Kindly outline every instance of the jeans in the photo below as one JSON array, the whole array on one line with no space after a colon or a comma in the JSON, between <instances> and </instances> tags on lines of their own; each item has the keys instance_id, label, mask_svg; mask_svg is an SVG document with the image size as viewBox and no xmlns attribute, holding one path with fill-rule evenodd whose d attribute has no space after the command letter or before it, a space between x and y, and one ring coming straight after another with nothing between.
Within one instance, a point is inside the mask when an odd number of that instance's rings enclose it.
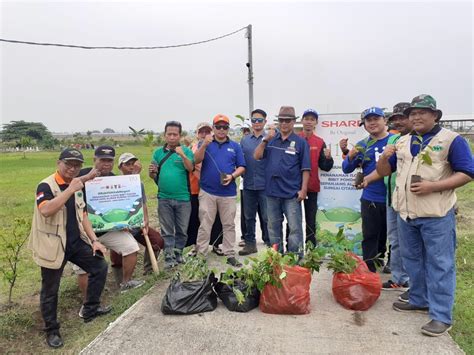
<instances>
[{"instance_id":1,"label":"jeans","mask_svg":"<svg viewBox=\"0 0 474 355\"><path fill-rule=\"evenodd\" d=\"M366 262L368 267L372 272L376 272L376 268L374 260L375 259L383 260L386 251L387 229L386 204L384 203L372 202L361 198L361 206L362 228L363 237L362 244L363 258Z\"/></svg>"},{"instance_id":2,"label":"jeans","mask_svg":"<svg viewBox=\"0 0 474 355\"><path fill-rule=\"evenodd\" d=\"M165 262L169 262L175 260L175 254L181 254L187 239L187 232L191 211L191 205L190 201L180 201L173 199L160 199L158 201L158 213L162 236L164 240Z\"/></svg>"},{"instance_id":3,"label":"jeans","mask_svg":"<svg viewBox=\"0 0 474 355\"><path fill-rule=\"evenodd\" d=\"M282 228L283 216L285 216L290 230L288 237L288 252L293 252L299 254L302 258L304 249L303 244L302 213L301 202L296 198L286 199L267 196L267 205L268 227L270 242L272 245L277 244L280 252L283 252Z\"/></svg>"},{"instance_id":4,"label":"jeans","mask_svg":"<svg viewBox=\"0 0 474 355\"><path fill-rule=\"evenodd\" d=\"M244 210L246 229L246 233L244 236L245 243L248 245L256 245L256 218L257 210L260 209L260 216L262 220L260 225L263 227L262 232L262 239L266 242L268 242L267 215L267 202L265 192L264 190L249 190L245 190Z\"/></svg>"},{"instance_id":5,"label":"jeans","mask_svg":"<svg viewBox=\"0 0 474 355\"><path fill-rule=\"evenodd\" d=\"M388 206L387 209L387 237L389 241L390 245L390 267L393 281L398 284L401 285L405 284L409 279L402 262L400 251L400 244L399 239L400 235L398 230L397 219L398 214L392 207Z\"/></svg>"},{"instance_id":6,"label":"jeans","mask_svg":"<svg viewBox=\"0 0 474 355\"><path fill-rule=\"evenodd\" d=\"M404 220L398 216L398 225L401 237L400 242L402 259L410 280L410 287L409 304L420 307L429 307L429 314L431 319L452 325L452 313L456 281L455 260L456 239L455 220L454 210L452 209L443 217L428 217Z\"/></svg>"},{"instance_id":7,"label":"jeans","mask_svg":"<svg viewBox=\"0 0 474 355\"><path fill-rule=\"evenodd\" d=\"M84 316L87 317L95 313L100 304L100 298L106 281L107 271L107 264L103 258L98 256L93 256L91 246L80 239L75 243L71 249L66 251L63 263L59 269L52 269L41 267L41 273L42 281L40 297L40 307L43 319L45 323L45 330L48 334L57 331L60 327L57 317L58 294L61 278L65 264L68 260L75 264L84 270L89 274L87 292L87 298L84 304Z\"/></svg>"}]
</instances>

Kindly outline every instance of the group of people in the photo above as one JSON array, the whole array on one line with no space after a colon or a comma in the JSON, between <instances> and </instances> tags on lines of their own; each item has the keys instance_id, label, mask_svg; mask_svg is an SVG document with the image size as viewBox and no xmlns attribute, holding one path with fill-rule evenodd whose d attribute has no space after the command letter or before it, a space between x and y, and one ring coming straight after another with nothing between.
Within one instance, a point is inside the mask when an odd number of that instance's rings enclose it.
<instances>
[{"instance_id":1,"label":"group of people","mask_svg":"<svg viewBox=\"0 0 474 355\"><path fill-rule=\"evenodd\" d=\"M166 144L154 151L148 173L158 188L158 213L161 235L150 227L145 199L145 227L140 230L95 233L85 211L85 182L99 176L111 176L115 157L114 147L102 146L95 149L94 168L81 169L84 159L81 152L72 148L65 149L59 156L56 172L38 184L30 243L36 263L41 266L42 282L40 302L48 343L52 347L63 346L56 314L60 277L67 261L74 262L84 299L80 314L86 323L110 311L110 307L100 306L100 298L105 282L107 266L103 256L107 247L111 252L112 267L122 292L141 286L144 282L132 279L137 259L138 243L144 244L144 233L149 235L156 255L163 247L166 270L183 262L183 249L188 245L193 245L190 255L207 255L210 244L233 267L242 266L234 251L236 241L235 222L237 189L236 180L240 177L243 182L241 193L243 223L242 248L237 254L244 256L257 253L256 232L256 217L258 213L264 244L303 256L305 241L317 245L316 217L318 193L320 189L319 170L330 171L334 163L331 153L323 140L315 134L319 116L315 109L307 109L301 116L303 131L295 134L294 127L297 118L294 107L282 106L277 116L278 126L267 122L267 113L261 109L253 110L246 133L239 143L229 138L230 120L226 115L216 115L211 123L203 122L196 127L197 142L190 147L180 144L182 125L177 121L166 122L164 132ZM395 310L405 312L429 312L432 320L421 329L423 333L434 336L441 335L451 327L455 280L454 257L455 244L454 189L471 181L474 171L470 148L462 137L439 126L441 111L437 109L435 100L430 95L419 95L409 103L398 103L388 118L379 107L372 107L362 112L360 124L370 135L350 149L348 140L343 138L339 143L344 159L342 167L345 174L361 167L364 179L356 188L362 189L361 206L363 240L362 245L363 257L372 272L376 272L375 259L385 257L387 236L390 243L390 261L392 279L382 285L386 289L408 289L393 306ZM123 175L140 173L141 167L138 158L129 152L119 157L118 167ZM302 204L304 206L306 239L303 232ZM287 222L287 231L282 230L284 218ZM420 175L421 179L411 181L413 175ZM145 273L151 268L146 261ZM389 133L389 126L398 133Z\"/></svg>"}]
</instances>

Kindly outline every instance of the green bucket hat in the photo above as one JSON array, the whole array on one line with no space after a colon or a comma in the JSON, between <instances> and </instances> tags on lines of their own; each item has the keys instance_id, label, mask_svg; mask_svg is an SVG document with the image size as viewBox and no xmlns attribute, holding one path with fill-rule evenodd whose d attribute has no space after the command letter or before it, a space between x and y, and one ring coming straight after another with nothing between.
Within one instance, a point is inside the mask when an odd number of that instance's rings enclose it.
<instances>
[{"instance_id":1,"label":"green bucket hat","mask_svg":"<svg viewBox=\"0 0 474 355\"><path fill-rule=\"evenodd\" d=\"M436 100L431 96L426 94L422 94L413 98L411 103L409 107L404 110L403 113L407 116L409 116L410 112L414 109L428 109L432 111L437 113L438 116L437 121L441 120L442 115L442 111L436 108Z\"/></svg>"}]
</instances>

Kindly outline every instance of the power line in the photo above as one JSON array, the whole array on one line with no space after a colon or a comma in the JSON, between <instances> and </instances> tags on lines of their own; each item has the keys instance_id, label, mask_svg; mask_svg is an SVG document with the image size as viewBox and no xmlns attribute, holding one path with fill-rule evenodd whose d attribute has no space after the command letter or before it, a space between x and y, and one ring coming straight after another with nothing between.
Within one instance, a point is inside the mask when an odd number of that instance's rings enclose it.
<instances>
[{"instance_id":1,"label":"power line","mask_svg":"<svg viewBox=\"0 0 474 355\"><path fill-rule=\"evenodd\" d=\"M161 46L153 46L131 47L105 46L88 46L67 44L35 42L5 39L0 38L0 42L3 42L17 44L35 45L38 46L48 46L63 47L81 49L102 49L125 50L141 50L164 49L182 47L197 45L206 43L218 40L232 35L244 30L248 28L248 25L239 29L221 36L201 41L181 44Z\"/></svg>"}]
</instances>

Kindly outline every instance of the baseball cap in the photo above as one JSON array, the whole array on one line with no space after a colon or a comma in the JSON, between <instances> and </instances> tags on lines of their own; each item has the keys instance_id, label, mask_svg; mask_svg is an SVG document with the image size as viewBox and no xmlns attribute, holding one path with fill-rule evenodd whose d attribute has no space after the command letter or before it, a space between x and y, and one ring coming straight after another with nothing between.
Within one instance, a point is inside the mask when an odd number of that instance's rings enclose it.
<instances>
[{"instance_id":1,"label":"baseball cap","mask_svg":"<svg viewBox=\"0 0 474 355\"><path fill-rule=\"evenodd\" d=\"M376 116L385 117L384 112L381 108L377 107L370 107L362 112L361 115L361 121L359 125L360 126L362 126L363 125L366 118L372 116Z\"/></svg>"},{"instance_id":2,"label":"baseball cap","mask_svg":"<svg viewBox=\"0 0 474 355\"><path fill-rule=\"evenodd\" d=\"M313 115L317 120L319 116L317 111L313 109L310 108L310 109L305 110L302 116L302 118L303 118L308 115Z\"/></svg>"},{"instance_id":3,"label":"baseball cap","mask_svg":"<svg viewBox=\"0 0 474 355\"><path fill-rule=\"evenodd\" d=\"M202 122L198 124L197 127L196 131L198 132L201 129L206 127L210 129L211 130L212 130L212 126L208 123L206 122Z\"/></svg>"},{"instance_id":4,"label":"baseball cap","mask_svg":"<svg viewBox=\"0 0 474 355\"><path fill-rule=\"evenodd\" d=\"M126 152L126 153L121 154L118 160L118 167L120 168L122 164L129 162L129 161L135 159L133 160L138 160L138 158L134 155L131 153Z\"/></svg>"},{"instance_id":5,"label":"baseball cap","mask_svg":"<svg viewBox=\"0 0 474 355\"><path fill-rule=\"evenodd\" d=\"M82 153L78 150L74 148L66 148L60 153L59 160L73 161L73 160L77 161L84 162L84 158Z\"/></svg>"},{"instance_id":6,"label":"baseball cap","mask_svg":"<svg viewBox=\"0 0 474 355\"><path fill-rule=\"evenodd\" d=\"M213 124L215 124L219 122L226 122L224 123L230 124L230 121L228 117L222 114L217 114L213 119Z\"/></svg>"},{"instance_id":7,"label":"baseball cap","mask_svg":"<svg viewBox=\"0 0 474 355\"><path fill-rule=\"evenodd\" d=\"M104 145L103 146L99 146L95 151L94 156L97 158L114 159L115 155L115 150L112 146Z\"/></svg>"}]
</instances>

